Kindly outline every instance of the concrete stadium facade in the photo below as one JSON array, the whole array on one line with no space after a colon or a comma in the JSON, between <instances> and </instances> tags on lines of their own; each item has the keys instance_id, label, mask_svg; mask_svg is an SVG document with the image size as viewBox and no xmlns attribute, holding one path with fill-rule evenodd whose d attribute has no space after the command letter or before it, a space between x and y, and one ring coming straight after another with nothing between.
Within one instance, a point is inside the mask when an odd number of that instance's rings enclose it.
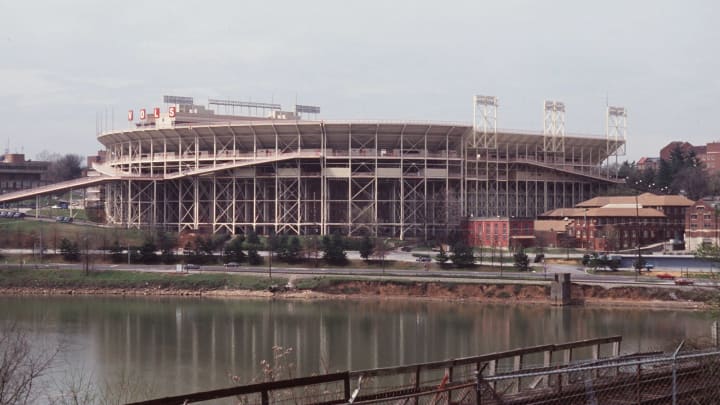
<instances>
[{"instance_id":1,"label":"concrete stadium facade","mask_svg":"<svg viewBox=\"0 0 720 405\"><path fill-rule=\"evenodd\" d=\"M356 237L363 234L400 238L437 238L457 228L464 217L534 217L539 213L591 199L616 182L601 164L621 145L599 136L563 136L561 145L543 134L496 130L491 147L479 143L472 125L425 122L391 122L236 119L225 117L202 123L147 126L99 134L98 139L107 150L107 161L94 167L109 181L103 182L107 222L128 227L244 233L254 228L258 233L325 234L336 232Z\"/></svg>"}]
</instances>

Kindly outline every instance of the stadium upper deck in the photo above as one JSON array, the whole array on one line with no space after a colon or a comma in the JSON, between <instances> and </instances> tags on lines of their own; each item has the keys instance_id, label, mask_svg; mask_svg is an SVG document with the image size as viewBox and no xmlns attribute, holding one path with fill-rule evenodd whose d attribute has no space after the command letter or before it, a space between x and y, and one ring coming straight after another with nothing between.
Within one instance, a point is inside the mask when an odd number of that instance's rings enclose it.
<instances>
[{"instance_id":1,"label":"stadium upper deck","mask_svg":"<svg viewBox=\"0 0 720 405\"><path fill-rule=\"evenodd\" d=\"M429 238L448 233L466 216L503 216L532 217L541 212L589 199L616 182L601 164L623 143L603 137L579 135L562 136L560 147L546 135L524 131L496 130L492 147L477 147L473 125L437 122L349 121L306 121L288 113L290 119L264 119L186 112L162 113L153 121L132 128L97 135L109 154L107 161L94 167L105 180L106 215L109 222L134 227L163 227L180 230L205 228L212 231L245 232L253 228L262 233L328 234L335 231L356 236L365 233L403 238L412 237Z\"/></svg>"}]
</instances>

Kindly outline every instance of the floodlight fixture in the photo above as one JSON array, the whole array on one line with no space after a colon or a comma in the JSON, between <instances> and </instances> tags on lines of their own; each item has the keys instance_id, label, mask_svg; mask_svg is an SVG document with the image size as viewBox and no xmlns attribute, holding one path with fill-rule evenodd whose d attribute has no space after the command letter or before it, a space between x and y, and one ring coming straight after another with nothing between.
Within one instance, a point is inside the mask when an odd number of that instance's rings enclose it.
<instances>
[{"instance_id":1,"label":"floodlight fixture","mask_svg":"<svg viewBox=\"0 0 720 405\"><path fill-rule=\"evenodd\" d=\"M295 113L298 114L302 113L315 114L319 114L320 112L320 106L302 105L296 104L295 107Z\"/></svg>"},{"instance_id":2,"label":"floodlight fixture","mask_svg":"<svg viewBox=\"0 0 720 405\"><path fill-rule=\"evenodd\" d=\"M234 107L242 107L259 109L280 110L281 106L280 104L266 103L253 102L233 100L209 99L208 102L209 105L227 106Z\"/></svg>"},{"instance_id":3,"label":"floodlight fixture","mask_svg":"<svg viewBox=\"0 0 720 405\"><path fill-rule=\"evenodd\" d=\"M163 98L163 102L167 104L188 105L194 105L194 101L193 97L177 96L168 95L164 95Z\"/></svg>"}]
</instances>

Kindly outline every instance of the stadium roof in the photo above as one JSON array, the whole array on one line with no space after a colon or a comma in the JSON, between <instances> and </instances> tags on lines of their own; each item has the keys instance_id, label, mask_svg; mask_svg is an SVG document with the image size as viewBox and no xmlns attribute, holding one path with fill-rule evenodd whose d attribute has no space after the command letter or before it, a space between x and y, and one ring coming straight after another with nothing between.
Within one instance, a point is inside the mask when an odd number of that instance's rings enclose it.
<instances>
[{"instance_id":1,"label":"stadium roof","mask_svg":"<svg viewBox=\"0 0 720 405\"><path fill-rule=\"evenodd\" d=\"M597 197L581 202L575 206L581 208L603 207L612 204L635 205L636 202L642 206L690 206L695 202L681 195L658 195L650 193L644 193L637 196L637 201L635 196L605 196Z\"/></svg>"},{"instance_id":2,"label":"stadium roof","mask_svg":"<svg viewBox=\"0 0 720 405\"><path fill-rule=\"evenodd\" d=\"M665 214L653 208L587 208L560 208L543 213L538 217L553 218L581 218L586 217L590 218L597 217L630 217L653 218L666 218Z\"/></svg>"},{"instance_id":3,"label":"stadium roof","mask_svg":"<svg viewBox=\"0 0 720 405\"><path fill-rule=\"evenodd\" d=\"M446 136L450 139L449 148L453 149L458 146L463 136L472 130L472 125L465 123L401 121L366 121L358 120L336 121L274 120L243 121L242 120L194 125L180 125L164 128L149 126L112 131L98 135L98 140L106 147L119 143L152 139L165 142L169 146L178 145L183 139L194 139L196 135L201 147L211 148L215 139L229 139L237 134L239 140L246 136L249 141L256 134L258 141L258 148L275 148L275 136L291 139L301 136L304 148L319 148L321 144L322 134L326 135L328 146L332 148L333 140L346 143L348 135L373 137L379 133L377 148L399 148L400 135L409 138L417 138L428 137L428 149L446 148L445 142ZM566 153L573 151L589 160L600 162L607 156L597 155L597 149L606 149L607 141L604 136L592 135L565 135L564 140ZM525 145L542 148L544 138L541 132L500 129L497 133L498 150L521 148ZM253 143L249 142L244 147L251 147Z\"/></svg>"}]
</instances>

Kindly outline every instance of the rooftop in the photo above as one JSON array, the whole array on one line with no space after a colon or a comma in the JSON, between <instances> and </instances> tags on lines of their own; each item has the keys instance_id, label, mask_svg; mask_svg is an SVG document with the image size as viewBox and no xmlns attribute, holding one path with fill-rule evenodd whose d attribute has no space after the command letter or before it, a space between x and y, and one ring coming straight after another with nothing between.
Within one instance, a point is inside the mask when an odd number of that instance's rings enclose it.
<instances>
[{"instance_id":1,"label":"rooftop","mask_svg":"<svg viewBox=\"0 0 720 405\"><path fill-rule=\"evenodd\" d=\"M636 202L642 206L652 206L656 207L665 206L691 206L695 202L681 195L658 195L648 192L635 196L605 196L597 197L581 202L575 206L579 208L590 208L603 207L612 204L634 205Z\"/></svg>"},{"instance_id":2,"label":"rooftop","mask_svg":"<svg viewBox=\"0 0 720 405\"><path fill-rule=\"evenodd\" d=\"M542 217L561 218L568 217L566 218L601 217L632 217L655 218L665 218L666 216L661 212L652 208L603 208L562 208L549 211L539 215Z\"/></svg>"}]
</instances>

